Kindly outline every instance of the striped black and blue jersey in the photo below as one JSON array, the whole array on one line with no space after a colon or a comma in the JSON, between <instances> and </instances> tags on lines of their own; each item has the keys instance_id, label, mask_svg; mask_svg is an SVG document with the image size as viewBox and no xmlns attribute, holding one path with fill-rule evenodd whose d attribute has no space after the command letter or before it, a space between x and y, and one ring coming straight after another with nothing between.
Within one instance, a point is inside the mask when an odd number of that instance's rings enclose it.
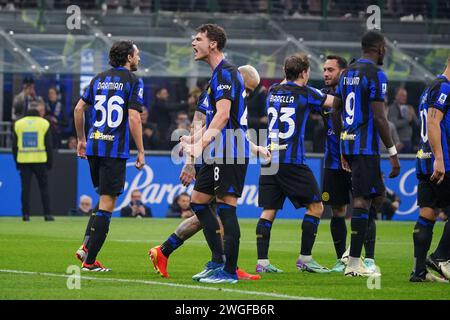
<instances>
[{"instance_id":1,"label":"striped black and blue jersey","mask_svg":"<svg viewBox=\"0 0 450 320\"><path fill-rule=\"evenodd\" d=\"M420 98L419 113L421 125L420 136L420 147L417 154L416 167L416 173L418 176L432 174L433 172L434 157L432 151L428 138L427 117L429 108L435 108L443 112L444 116L440 124L441 132L441 142L444 160L445 172L450 172L450 111L450 81L445 76L440 75L428 86L424 90Z\"/></svg>"},{"instance_id":2,"label":"striped black and blue jersey","mask_svg":"<svg viewBox=\"0 0 450 320\"><path fill-rule=\"evenodd\" d=\"M281 145L287 145L287 149L278 151L272 153L272 162L296 164L305 164L305 154L304 139L305 127L310 111L320 112L327 96L319 90L308 86L300 86L293 82L286 82L286 83L273 85L269 90L266 104L268 119L268 145L276 144Z\"/></svg>"},{"instance_id":3,"label":"striped black and blue jersey","mask_svg":"<svg viewBox=\"0 0 450 320\"><path fill-rule=\"evenodd\" d=\"M208 90L209 102L214 116L217 111L217 102L223 99L231 100L230 118L222 131L222 137L214 141L215 144L213 157L218 158L227 159L249 158L250 149L248 140L246 139L247 127L247 110L245 100L245 88L243 79L237 68L224 59L218 65L213 72Z\"/></svg>"},{"instance_id":4,"label":"striped black and blue jersey","mask_svg":"<svg viewBox=\"0 0 450 320\"><path fill-rule=\"evenodd\" d=\"M380 148L380 139L379 134L375 125L371 105L371 101L384 101L387 88L387 77L383 70L376 65L372 61L365 59L359 59L348 67L341 75L336 91L337 96L341 97L343 105L342 115L343 119L343 126L341 136L341 153L347 155L378 155Z\"/></svg>"},{"instance_id":5,"label":"striped black and blue jersey","mask_svg":"<svg viewBox=\"0 0 450 320\"><path fill-rule=\"evenodd\" d=\"M90 126L87 138L86 155L91 156L95 156L117 158L129 158L129 135L128 110L132 109L142 112L143 100L143 81L123 66L117 68L112 68L95 76L85 91L81 98L84 101L89 105L90 119Z\"/></svg>"},{"instance_id":6,"label":"striped black and blue jersey","mask_svg":"<svg viewBox=\"0 0 450 320\"><path fill-rule=\"evenodd\" d=\"M205 116L205 124L207 128L208 128L213 118L213 113L214 113L209 102L209 97L208 90L204 90L200 95L196 106L196 111L198 111L204 114Z\"/></svg>"},{"instance_id":7,"label":"striped black and blue jersey","mask_svg":"<svg viewBox=\"0 0 450 320\"><path fill-rule=\"evenodd\" d=\"M338 137L333 130L332 119L331 115L334 110L322 108L321 113L323 118L326 131L325 147L324 158L324 168L331 169L341 169L340 154L340 142ZM335 95L333 88L323 88L321 91L326 94Z\"/></svg>"}]
</instances>

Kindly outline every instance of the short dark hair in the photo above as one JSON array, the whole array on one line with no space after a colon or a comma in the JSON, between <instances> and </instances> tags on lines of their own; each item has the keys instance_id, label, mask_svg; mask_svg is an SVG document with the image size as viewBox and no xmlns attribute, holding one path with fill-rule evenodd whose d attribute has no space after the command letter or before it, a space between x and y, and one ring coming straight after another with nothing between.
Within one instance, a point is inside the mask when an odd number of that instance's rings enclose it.
<instances>
[{"instance_id":1,"label":"short dark hair","mask_svg":"<svg viewBox=\"0 0 450 320\"><path fill-rule=\"evenodd\" d=\"M226 44L227 38L226 34L224 29L216 24L203 24L197 28L195 32L206 33L207 38L211 41L216 41L217 43L217 50L222 51Z\"/></svg>"},{"instance_id":2,"label":"short dark hair","mask_svg":"<svg viewBox=\"0 0 450 320\"><path fill-rule=\"evenodd\" d=\"M303 54L297 54L289 56L285 59L284 68L285 76L287 80L294 81L299 78L299 76L303 71L307 71L309 69L310 65L309 59L308 59L307 55Z\"/></svg>"},{"instance_id":3,"label":"short dark hair","mask_svg":"<svg viewBox=\"0 0 450 320\"><path fill-rule=\"evenodd\" d=\"M166 90L167 91L169 90L165 87L158 87L155 91L155 95L158 95L161 91Z\"/></svg>"},{"instance_id":4,"label":"short dark hair","mask_svg":"<svg viewBox=\"0 0 450 320\"><path fill-rule=\"evenodd\" d=\"M123 40L121 41L115 42L111 48L109 54L109 64L114 67L120 67L125 65L127 61L128 57L128 55L133 55L134 53L134 42L130 40Z\"/></svg>"},{"instance_id":5,"label":"short dark hair","mask_svg":"<svg viewBox=\"0 0 450 320\"><path fill-rule=\"evenodd\" d=\"M326 58L326 60L336 60L339 68L342 69L348 68L347 67L347 63L346 59L340 56L336 55L328 55Z\"/></svg>"},{"instance_id":6,"label":"short dark hair","mask_svg":"<svg viewBox=\"0 0 450 320\"><path fill-rule=\"evenodd\" d=\"M380 33L376 31L367 31L363 36L361 42L361 44L363 52L375 51L378 49L378 45L384 41L384 36Z\"/></svg>"},{"instance_id":7,"label":"short dark hair","mask_svg":"<svg viewBox=\"0 0 450 320\"><path fill-rule=\"evenodd\" d=\"M23 79L23 84L26 85L30 85L35 83L33 77L31 76L25 76Z\"/></svg>"}]
</instances>

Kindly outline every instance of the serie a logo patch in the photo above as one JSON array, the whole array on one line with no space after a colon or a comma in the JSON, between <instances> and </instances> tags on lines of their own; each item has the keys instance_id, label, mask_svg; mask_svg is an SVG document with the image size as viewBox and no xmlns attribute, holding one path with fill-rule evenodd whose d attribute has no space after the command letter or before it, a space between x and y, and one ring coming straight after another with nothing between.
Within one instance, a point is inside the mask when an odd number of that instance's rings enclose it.
<instances>
[{"instance_id":1,"label":"serie a logo patch","mask_svg":"<svg viewBox=\"0 0 450 320\"><path fill-rule=\"evenodd\" d=\"M447 99L447 95L443 93L442 92L438 100L438 101L440 104L444 104L446 99Z\"/></svg>"}]
</instances>

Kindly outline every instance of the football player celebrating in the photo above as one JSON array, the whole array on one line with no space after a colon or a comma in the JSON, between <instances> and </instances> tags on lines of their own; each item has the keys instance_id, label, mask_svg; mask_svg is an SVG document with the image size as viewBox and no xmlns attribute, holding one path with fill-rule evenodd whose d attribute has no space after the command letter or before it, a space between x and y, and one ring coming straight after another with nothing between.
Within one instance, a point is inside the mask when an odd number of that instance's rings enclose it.
<instances>
[{"instance_id":1,"label":"football player celebrating","mask_svg":"<svg viewBox=\"0 0 450 320\"><path fill-rule=\"evenodd\" d=\"M440 241L436 250L426 260L426 256L431 244L434 224L437 216L435 209L444 208L450 205L450 151L449 147L450 133L450 56L447 62L447 66L443 74L439 76L426 87L420 98L419 112L421 124L421 133L420 148L417 154L416 172L419 183L417 197L420 210L418 219L413 231L414 253L414 270L410 277L410 282L424 282L443 281L428 271L426 266L438 272L446 279L450 279L450 225L447 221Z\"/></svg>"}]
</instances>

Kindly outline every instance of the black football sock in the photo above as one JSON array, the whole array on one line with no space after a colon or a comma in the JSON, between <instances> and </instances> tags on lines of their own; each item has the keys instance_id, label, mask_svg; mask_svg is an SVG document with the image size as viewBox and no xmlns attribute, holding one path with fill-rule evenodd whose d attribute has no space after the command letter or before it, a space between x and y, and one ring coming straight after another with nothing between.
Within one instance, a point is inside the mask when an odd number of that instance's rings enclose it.
<instances>
[{"instance_id":1,"label":"black football sock","mask_svg":"<svg viewBox=\"0 0 450 320\"><path fill-rule=\"evenodd\" d=\"M223 241L224 245L224 250L226 258L224 270L231 274L236 274L237 264L239 251L240 237L240 229L238 221L236 214L236 207L223 203L217 203L217 212L222 222L224 230L224 237Z\"/></svg>"},{"instance_id":2,"label":"black football sock","mask_svg":"<svg viewBox=\"0 0 450 320\"><path fill-rule=\"evenodd\" d=\"M161 246L161 250L164 255L164 256L168 258L172 252L182 245L184 242L183 240L178 237L175 233L174 233L169 236L169 237Z\"/></svg>"},{"instance_id":3,"label":"black football sock","mask_svg":"<svg viewBox=\"0 0 450 320\"><path fill-rule=\"evenodd\" d=\"M272 222L266 219L260 218L257 224L256 231L257 251L257 255L259 260L266 259L268 259L268 253L270 241L271 230L272 226Z\"/></svg>"},{"instance_id":4,"label":"black football sock","mask_svg":"<svg viewBox=\"0 0 450 320\"><path fill-rule=\"evenodd\" d=\"M330 225L331 233L337 257L337 259L340 259L344 253L346 249L347 226L346 225L345 217L334 217L334 215L331 219Z\"/></svg>"},{"instance_id":5,"label":"black football sock","mask_svg":"<svg viewBox=\"0 0 450 320\"><path fill-rule=\"evenodd\" d=\"M316 236L319 223L321 219L311 215L305 214L302 224L301 250L299 254L306 256L310 256L312 251Z\"/></svg>"},{"instance_id":6,"label":"black football sock","mask_svg":"<svg viewBox=\"0 0 450 320\"><path fill-rule=\"evenodd\" d=\"M435 258L441 260L449 260L450 258L450 223L447 221L445 224L442 236L438 245L438 246L433 254L433 258Z\"/></svg>"},{"instance_id":7,"label":"black football sock","mask_svg":"<svg viewBox=\"0 0 450 320\"><path fill-rule=\"evenodd\" d=\"M374 258L376 239L376 229L375 216L374 216L371 211L371 214L369 214L368 227L366 237L364 242L365 254L365 258L371 259L375 259ZM373 207L369 210L376 210Z\"/></svg>"},{"instance_id":8,"label":"black football sock","mask_svg":"<svg viewBox=\"0 0 450 320\"><path fill-rule=\"evenodd\" d=\"M415 266L414 271L417 276L422 274L426 269L426 257L432 241L433 229L435 222L420 216L419 217L415 225L413 233L414 251Z\"/></svg>"},{"instance_id":9,"label":"black football sock","mask_svg":"<svg viewBox=\"0 0 450 320\"><path fill-rule=\"evenodd\" d=\"M94 221L96 213L96 212L97 211L93 212L89 218L89 220L85 231L85 235L83 241L83 245L87 248L89 241L90 238L92 225Z\"/></svg>"},{"instance_id":10,"label":"black football sock","mask_svg":"<svg viewBox=\"0 0 450 320\"><path fill-rule=\"evenodd\" d=\"M367 232L368 226L368 220L369 216L368 214L368 210L361 208L353 208L352 214L351 225L351 229L352 231L351 236L350 253L350 257L360 258L362 249L364 243Z\"/></svg>"},{"instance_id":11,"label":"black football sock","mask_svg":"<svg viewBox=\"0 0 450 320\"><path fill-rule=\"evenodd\" d=\"M210 206L207 204L199 204L191 203L191 207L194 212L199 220L203 228L203 232L206 240L211 251L212 255L211 261L218 263L223 263L223 257L224 253L220 231L220 227L215 213L211 212Z\"/></svg>"},{"instance_id":12,"label":"black football sock","mask_svg":"<svg viewBox=\"0 0 450 320\"><path fill-rule=\"evenodd\" d=\"M98 210L94 219L92 225L88 247L88 254L85 263L90 265L94 263L96 259L98 253L101 249L109 231L109 227L112 213L102 210Z\"/></svg>"}]
</instances>

